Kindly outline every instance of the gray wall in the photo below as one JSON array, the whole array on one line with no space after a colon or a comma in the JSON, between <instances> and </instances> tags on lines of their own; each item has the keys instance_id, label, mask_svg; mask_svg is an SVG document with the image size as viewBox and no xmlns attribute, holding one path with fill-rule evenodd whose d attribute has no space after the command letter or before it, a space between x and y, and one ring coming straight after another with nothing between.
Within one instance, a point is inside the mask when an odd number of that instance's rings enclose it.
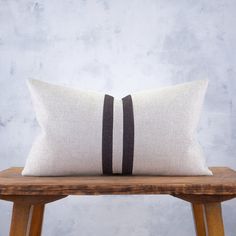
<instances>
[{"instance_id":1,"label":"gray wall","mask_svg":"<svg viewBox=\"0 0 236 236\"><path fill-rule=\"evenodd\" d=\"M199 128L199 139L203 146L209 165L214 166L222 165L236 168L236 82L235 78L236 58L236 1L232 0L143 0L95 1L79 0L62 1L0 0L0 170L12 166L22 166L35 136L39 131L25 83L26 78L34 78L110 93L121 96L129 92L174 84L197 79L209 79L210 83ZM50 236L66 235L71 236L109 236L113 235L118 236L189 236L195 234L189 205L177 199L163 196L99 196L97 197L71 197L47 206L43 235ZM227 236L236 235L235 219L236 215L236 199L223 203L223 211ZM9 203L0 201L0 236L7 235L11 207Z\"/></svg>"}]
</instances>

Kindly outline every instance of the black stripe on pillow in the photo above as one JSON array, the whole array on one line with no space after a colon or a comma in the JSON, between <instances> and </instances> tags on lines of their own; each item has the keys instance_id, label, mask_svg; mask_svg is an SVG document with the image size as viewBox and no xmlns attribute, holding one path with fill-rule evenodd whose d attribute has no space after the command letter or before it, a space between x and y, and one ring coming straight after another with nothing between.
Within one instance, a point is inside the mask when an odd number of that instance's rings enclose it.
<instances>
[{"instance_id":1,"label":"black stripe on pillow","mask_svg":"<svg viewBox=\"0 0 236 236\"><path fill-rule=\"evenodd\" d=\"M123 151L122 170L122 174L125 175L132 175L133 167L133 163L134 143L134 120L133 107L132 98L130 94L122 99L123 105Z\"/></svg>"},{"instance_id":2,"label":"black stripe on pillow","mask_svg":"<svg viewBox=\"0 0 236 236\"><path fill-rule=\"evenodd\" d=\"M113 97L109 95L105 95L104 99L103 114L103 119L102 138L102 164L103 174L106 175L111 175L112 173L112 155L113 149L112 151L113 141L113 109L114 99Z\"/></svg>"}]
</instances>

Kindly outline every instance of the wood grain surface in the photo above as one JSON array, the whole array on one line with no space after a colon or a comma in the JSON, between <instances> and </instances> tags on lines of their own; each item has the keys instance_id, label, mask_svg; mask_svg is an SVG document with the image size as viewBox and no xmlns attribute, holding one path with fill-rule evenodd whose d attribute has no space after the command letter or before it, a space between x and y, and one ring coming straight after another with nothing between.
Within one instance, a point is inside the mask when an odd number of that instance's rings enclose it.
<instances>
[{"instance_id":1,"label":"wood grain surface","mask_svg":"<svg viewBox=\"0 0 236 236\"><path fill-rule=\"evenodd\" d=\"M209 195L236 195L236 172L230 168L224 167L217 167L211 168L214 174L213 176L119 176L83 176L61 177L25 177L21 175L22 168L14 167L0 172L0 195L63 195L90 195L113 194L171 194L176 195L180 194Z\"/></svg>"}]
</instances>

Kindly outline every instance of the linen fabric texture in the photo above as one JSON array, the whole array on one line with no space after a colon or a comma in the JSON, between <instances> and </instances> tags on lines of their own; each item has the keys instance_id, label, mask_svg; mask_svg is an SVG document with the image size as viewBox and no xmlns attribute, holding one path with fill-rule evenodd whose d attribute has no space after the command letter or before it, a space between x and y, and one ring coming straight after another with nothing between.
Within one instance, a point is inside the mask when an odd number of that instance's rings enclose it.
<instances>
[{"instance_id":1,"label":"linen fabric texture","mask_svg":"<svg viewBox=\"0 0 236 236\"><path fill-rule=\"evenodd\" d=\"M37 120L41 128L41 132L34 142L21 175L30 176L57 176L114 174L137 175L212 175L206 164L202 150L197 140L196 131L208 82L204 80L195 81L164 88L134 93L122 99L113 98L112 96L99 93L55 85L36 80L29 80L28 85L32 98Z\"/></svg>"}]
</instances>

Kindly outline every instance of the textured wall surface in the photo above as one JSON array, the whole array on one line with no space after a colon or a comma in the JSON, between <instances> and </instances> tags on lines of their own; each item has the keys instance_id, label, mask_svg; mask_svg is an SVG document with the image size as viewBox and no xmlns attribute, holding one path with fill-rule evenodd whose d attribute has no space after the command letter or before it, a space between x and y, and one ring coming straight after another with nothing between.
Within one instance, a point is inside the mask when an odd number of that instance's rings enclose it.
<instances>
[{"instance_id":1,"label":"textured wall surface","mask_svg":"<svg viewBox=\"0 0 236 236\"><path fill-rule=\"evenodd\" d=\"M0 170L12 166L22 166L35 136L39 130L31 105L29 93L25 84L26 78L35 78L82 88L106 92L121 96L129 92L174 84L197 79L208 79L210 83L199 128L199 139L204 148L209 165L224 165L236 168L236 54L236 0L149 0L145 1L141 0L99 0L95 1L79 0L62 1L0 0ZM161 196L99 196L97 197L71 197L52 204L47 207L43 235L50 236L100 236L127 236L189 236L195 234L189 205L177 199ZM236 236L235 218L236 214L236 199L223 203L223 211L227 236ZM10 219L11 204L0 201L0 236L7 236Z\"/></svg>"}]
</instances>

